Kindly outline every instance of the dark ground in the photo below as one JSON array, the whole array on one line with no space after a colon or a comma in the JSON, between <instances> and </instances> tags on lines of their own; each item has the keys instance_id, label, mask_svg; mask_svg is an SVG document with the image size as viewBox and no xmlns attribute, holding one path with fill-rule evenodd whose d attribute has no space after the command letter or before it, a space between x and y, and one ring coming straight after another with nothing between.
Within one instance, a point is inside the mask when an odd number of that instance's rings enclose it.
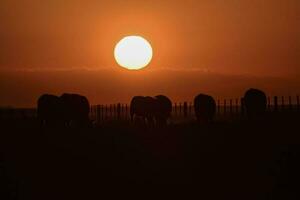
<instances>
[{"instance_id":1,"label":"dark ground","mask_svg":"<svg viewBox=\"0 0 300 200\"><path fill-rule=\"evenodd\" d=\"M194 122L169 125L164 128L144 128L134 126L128 122L113 121L91 128L41 130L35 120L2 121L0 137L0 186L1 190L0 199L99 199L105 196L127 198L136 196L140 199L144 199L150 196L163 197L157 195L162 192L166 194L165 198L193 196L197 198L212 199L300 199L300 146L299 115L293 114L280 114L280 116L273 115L259 121L238 120L229 122L216 122L206 125L200 125Z\"/></svg>"}]
</instances>

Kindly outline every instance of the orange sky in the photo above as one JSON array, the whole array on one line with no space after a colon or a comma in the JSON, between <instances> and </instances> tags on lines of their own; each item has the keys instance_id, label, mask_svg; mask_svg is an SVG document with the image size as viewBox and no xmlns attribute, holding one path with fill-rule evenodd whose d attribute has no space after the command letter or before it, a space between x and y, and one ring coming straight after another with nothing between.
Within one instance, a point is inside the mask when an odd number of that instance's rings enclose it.
<instances>
[{"instance_id":1,"label":"orange sky","mask_svg":"<svg viewBox=\"0 0 300 200\"><path fill-rule=\"evenodd\" d=\"M93 103L126 102L136 93L150 94L165 93L175 100L191 99L196 93L204 91L223 97L241 95L243 90L254 85L264 88L270 93L300 93L299 75L300 71L300 0L188 0L183 1L159 0L144 1L132 0L65 0L22 0L18 1L0 0L0 105L32 106L39 94L46 92L60 93L66 91L85 93ZM152 44L154 52L153 60L145 71L137 73L119 69L113 58L114 45L125 35L143 35Z\"/></svg>"}]
</instances>

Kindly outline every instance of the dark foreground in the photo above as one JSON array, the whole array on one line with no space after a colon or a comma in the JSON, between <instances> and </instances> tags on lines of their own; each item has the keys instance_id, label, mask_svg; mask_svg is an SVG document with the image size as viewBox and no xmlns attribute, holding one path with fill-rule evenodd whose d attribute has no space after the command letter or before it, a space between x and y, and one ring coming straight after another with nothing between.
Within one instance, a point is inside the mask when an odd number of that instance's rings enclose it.
<instances>
[{"instance_id":1,"label":"dark foreground","mask_svg":"<svg viewBox=\"0 0 300 200\"><path fill-rule=\"evenodd\" d=\"M146 128L134 126L127 122L111 122L91 128L79 129L63 129L41 130L34 120L1 122L0 147L0 186L1 190L0 199L98 199L109 196L125 199L135 197L142 199L155 195L164 192L166 199L180 195L206 199L300 199L300 146L299 115L282 115L272 116L264 120L256 122L246 120L229 122L217 122L207 125L200 125L193 122L189 123L171 125L164 128Z\"/></svg>"}]
</instances>

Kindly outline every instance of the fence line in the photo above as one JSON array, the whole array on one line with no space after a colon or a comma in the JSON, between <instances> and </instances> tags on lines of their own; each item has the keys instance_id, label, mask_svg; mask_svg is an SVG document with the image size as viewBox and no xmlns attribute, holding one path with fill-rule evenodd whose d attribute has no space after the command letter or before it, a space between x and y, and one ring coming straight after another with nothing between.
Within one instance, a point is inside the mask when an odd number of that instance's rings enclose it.
<instances>
[{"instance_id":1,"label":"fence line","mask_svg":"<svg viewBox=\"0 0 300 200\"><path fill-rule=\"evenodd\" d=\"M216 117L220 119L225 118L235 118L240 117L245 115L244 99L242 98L230 99L222 99L224 100L217 99L216 104ZM293 97L288 95L287 102L284 96L280 96L280 103L278 100L278 95L273 97L267 97L267 112L283 112L287 111L296 112L300 112L300 101L299 96L296 96L293 102ZM107 113L107 106L104 106L106 109L99 110L98 112L104 112L101 114L106 116L103 118L98 118L99 114L93 115L94 111L93 110L95 106L91 106L91 118L95 118L96 121L102 121L114 119L126 119L126 120L130 118L129 109L130 106L127 104L122 104L113 104L113 110L111 111L112 104L109 107L111 112ZM185 101L186 102L174 102L172 109L172 119L176 121L176 119L190 119L195 118L194 108L193 107L193 103Z\"/></svg>"},{"instance_id":2,"label":"fence line","mask_svg":"<svg viewBox=\"0 0 300 200\"><path fill-rule=\"evenodd\" d=\"M119 103L118 104L98 105L92 105L90 109L90 118L96 122L101 122L109 120L130 120L130 104ZM229 118L240 117L245 115L245 111L244 102L243 98L229 99L217 99L216 104L216 117L220 119L225 118ZM300 100L299 95L293 97L289 96L286 98L282 96L267 97L267 112L281 112L285 111L296 112L300 112ZM185 101L186 102L174 102L172 109L172 119L176 120L179 119L184 119L188 120L194 118L195 118L193 103ZM20 109L4 108L0 110L0 119L12 118L16 119L27 118L32 118L36 117L36 108L24 109Z\"/></svg>"}]
</instances>

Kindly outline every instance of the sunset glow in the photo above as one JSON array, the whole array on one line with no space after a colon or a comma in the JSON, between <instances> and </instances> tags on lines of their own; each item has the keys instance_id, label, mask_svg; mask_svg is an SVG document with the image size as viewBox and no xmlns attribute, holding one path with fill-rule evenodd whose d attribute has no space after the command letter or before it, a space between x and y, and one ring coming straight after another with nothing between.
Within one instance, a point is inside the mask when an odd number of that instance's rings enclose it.
<instances>
[{"instance_id":1,"label":"sunset glow","mask_svg":"<svg viewBox=\"0 0 300 200\"><path fill-rule=\"evenodd\" d=\"M300 27L299 22L300 0L260 0L228 1L220 0L206 1L192 0L188 1L160 0L147 1L127 0L80 0L70 1L48 0L34 0L22 1L0 0L0 107L35 107L38 96L45 93L61 94L65 92L84 94L92 104L110 104L114 102L129 103L133 95L155 95L164 94L177 102L190 102L197 93L203 92L219 98L237 98L242 96L246 88L254 87L266 91L268 95L290 96L300 94Z\"/></svg>"},{"instance_id":2,"label":"sunset glow","mask_svg":"<svg viewBox=\"0 0 300 200\"><path fill-rule=\"evenodd\" d=\"M120 41L119 41L115 48L114 55L116 60L119 65L130 70L138 70L143 68L147 66L150 62L151 61L153 52L152 53L152 48L149 42L143 38L139 36L127 36L129 37L125 37Z\"/></svg>"}]
</instances>

